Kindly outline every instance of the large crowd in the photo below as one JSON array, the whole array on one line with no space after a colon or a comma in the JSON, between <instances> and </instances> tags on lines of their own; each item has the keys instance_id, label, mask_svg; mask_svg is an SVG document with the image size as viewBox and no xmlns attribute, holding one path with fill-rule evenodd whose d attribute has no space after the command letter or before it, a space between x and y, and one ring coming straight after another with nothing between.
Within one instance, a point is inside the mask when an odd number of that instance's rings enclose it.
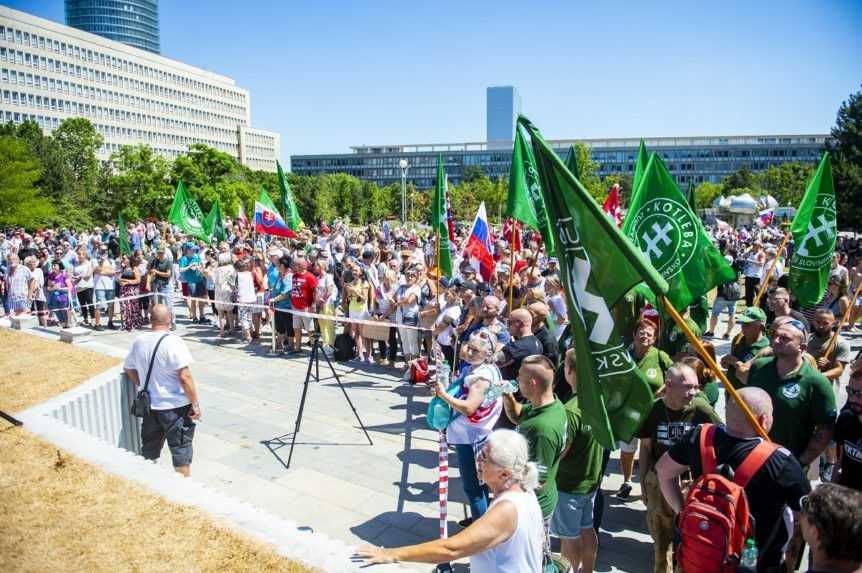
<instances>
[{"instance_id":1,"label":"large crowd","mask_svg":"<svg viewBox=\"0 0 862 573\"><path fill-rule=\"evenodd\" d=\"M152 322L167 333L183 322L214 329L219 337L236 337L248 344L271 344L275 354L305 356L316 337L331 358L392 368L408 382L426 382L451 411L446 434L457 455L462 485L472 514L460 524L465 530L447 540L394 549L365 548L361 553L373 562L408 560L443 562L471 555L473 571L538 571L551 559L549 536L560 538L562 558L577 572L594 570L604 504L601 486L611 453L595 440L580 411L564 288L555 258L545 255L539 235L526 230L515 253L501 231L493 240L493 271L453 249L453 276L439 276L436 239L430 231L387 224L352 227L338 220L301 229L295 239L274 238L226 220L226 240L209 243L188 237L163 220L132 223L122 232L109 225L87 229L10 229L0 234L0 298L4 315L35 315L42 326L137 330ZM637 469L648 530L654 541L653 571L667 573L694 559L685 522L686 492L694 491L700 477L724 465L741 474L756 528L749 532L757 551L756 571L797 570L803 540L809 544L818 571L855 571L862 560L862 393L862 361L849 346L862 314L862 299L850 299L862 280L862 239L839 236L826 292L817 306L799 308L788 285L786 265L794 244L779 252L784 229L755 226L709 228L715 244L737 272L738 280L718 287L714 298L701 297L684 312L685 321L711 354L722 339L731 343L719 362L747 408L777 446L760 456L758 432L739 404L728 399L723 419L716 410L722 386L674 322L663 316L650 294L634 288L613 310L631 356L654 392L655 402L634 439L618 444L623 482L616 494L623 501L630 499ZM429 372L435 361L451 366L452 384L437 383ZM829 345L843 317L850 316L833 348ZM187 474L191 459L190 443L179 464ZM456 228L454 245L464 244L465 228ZM812 479L824 482L812 492Z\"/></svg>"}]
</instances>

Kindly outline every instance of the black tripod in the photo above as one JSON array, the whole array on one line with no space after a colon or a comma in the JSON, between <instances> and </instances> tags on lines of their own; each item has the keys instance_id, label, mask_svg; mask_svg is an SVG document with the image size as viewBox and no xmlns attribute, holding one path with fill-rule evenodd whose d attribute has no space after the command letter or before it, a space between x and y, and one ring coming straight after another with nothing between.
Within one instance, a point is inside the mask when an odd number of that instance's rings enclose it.
<instances>
[{"instance_id":1,"label":"black tripod","mask_svg":"<svg viewBox=\"0 0 862 573\"><path fill-rule=\"evenodd\" d=\"M297 437L299 433L310 381L320 382L319 356L322 354L346 400L370 444L373 445L373 441L358 414L329 358L323 350L320 339L320 331L315 331L309 335L312 348L298 412L293 433L291 439L289 454L285 468L289 469Z\"/></svg>"}]
</instances>

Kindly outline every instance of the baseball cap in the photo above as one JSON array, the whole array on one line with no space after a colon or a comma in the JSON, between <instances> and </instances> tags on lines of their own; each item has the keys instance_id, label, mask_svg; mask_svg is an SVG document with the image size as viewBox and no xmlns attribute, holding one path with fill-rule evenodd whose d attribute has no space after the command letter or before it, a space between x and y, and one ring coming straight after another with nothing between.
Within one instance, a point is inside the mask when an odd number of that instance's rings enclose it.
<instances>
[{"instance_id":1,"label":"baseball cap","mask_svg":"<svg viewBox=\"0 0 862 573\"><path fill-rule=\"evenodd\" d=\"M747 308L742 314L738 321L743 324L746 324L758 321L764 323L766 322L766 316L764 311L760 307L756 307L752 306Z\"/></svg>"}]
</instances>

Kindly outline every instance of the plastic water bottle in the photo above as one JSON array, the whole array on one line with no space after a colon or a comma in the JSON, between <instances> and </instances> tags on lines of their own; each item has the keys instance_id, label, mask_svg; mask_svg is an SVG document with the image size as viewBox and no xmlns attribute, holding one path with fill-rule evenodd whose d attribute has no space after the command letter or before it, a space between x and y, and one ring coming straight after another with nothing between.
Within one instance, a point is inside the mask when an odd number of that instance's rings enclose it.
<instances>
[{"instance_id":1,"label":"plastic water bottle","mask_svg":"<svg viewBox=\"0 0 862 573\"><path fill-rule=\"evenodd\" d=\"M745 543L745 546L742 552L740 563L740 567L744 570L753 572L757 570L758 550L754 539L748 538Z\"/></svg>"},{"instance_id":2,"label":"plastic water bottle","mask_svg":"<svg viewBox=\"0 0 862 573\"><path fill-rule=\"evenodd\" d=\"M447 362L444 360L436 374L437 382L441 384L444 388L448 388L449 384L450 374L450 368Z\"/></svg>"},{"instance_id":3,"label":"plastic water bottle","mask_svg":"<svg viewBox=\"0 0 862 573\"><path fill-rule=\"evenodd\" d=\"M505 393L513 393L518 391L518 383L514 380L503 380L490 385L486 395L488 400L495 400Z\"/></svg>"}]
</instances>

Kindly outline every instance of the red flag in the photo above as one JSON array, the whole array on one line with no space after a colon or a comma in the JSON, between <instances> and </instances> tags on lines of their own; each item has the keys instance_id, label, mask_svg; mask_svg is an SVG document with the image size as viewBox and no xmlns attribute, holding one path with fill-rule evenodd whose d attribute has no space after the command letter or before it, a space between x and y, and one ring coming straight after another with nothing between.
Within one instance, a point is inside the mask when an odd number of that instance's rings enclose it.
<instances>
[{"instance_id":1,"label":"red flag","mask_svg":"<svg viewBox=\"0 0 862 573\"><path fill-rule=\"evenodd\" d=\"M614 184L611 189L609 194L603 205L603 209L615 223L620 228L622 221L619 192L620 188L619 184Z\"/></svg>"},{"instance_id":2,"label":"red flag","mask_svg":"<svg viewBox=\"0 0 862 573\"><path fill-rule=\"evenodd\" d=\"M521 231L522 223L519 221L512 218L507 218L502 229L503 238L509 243L516 252L521 251L522 247L521 240Z\"/></svg>"}]
</instances>

